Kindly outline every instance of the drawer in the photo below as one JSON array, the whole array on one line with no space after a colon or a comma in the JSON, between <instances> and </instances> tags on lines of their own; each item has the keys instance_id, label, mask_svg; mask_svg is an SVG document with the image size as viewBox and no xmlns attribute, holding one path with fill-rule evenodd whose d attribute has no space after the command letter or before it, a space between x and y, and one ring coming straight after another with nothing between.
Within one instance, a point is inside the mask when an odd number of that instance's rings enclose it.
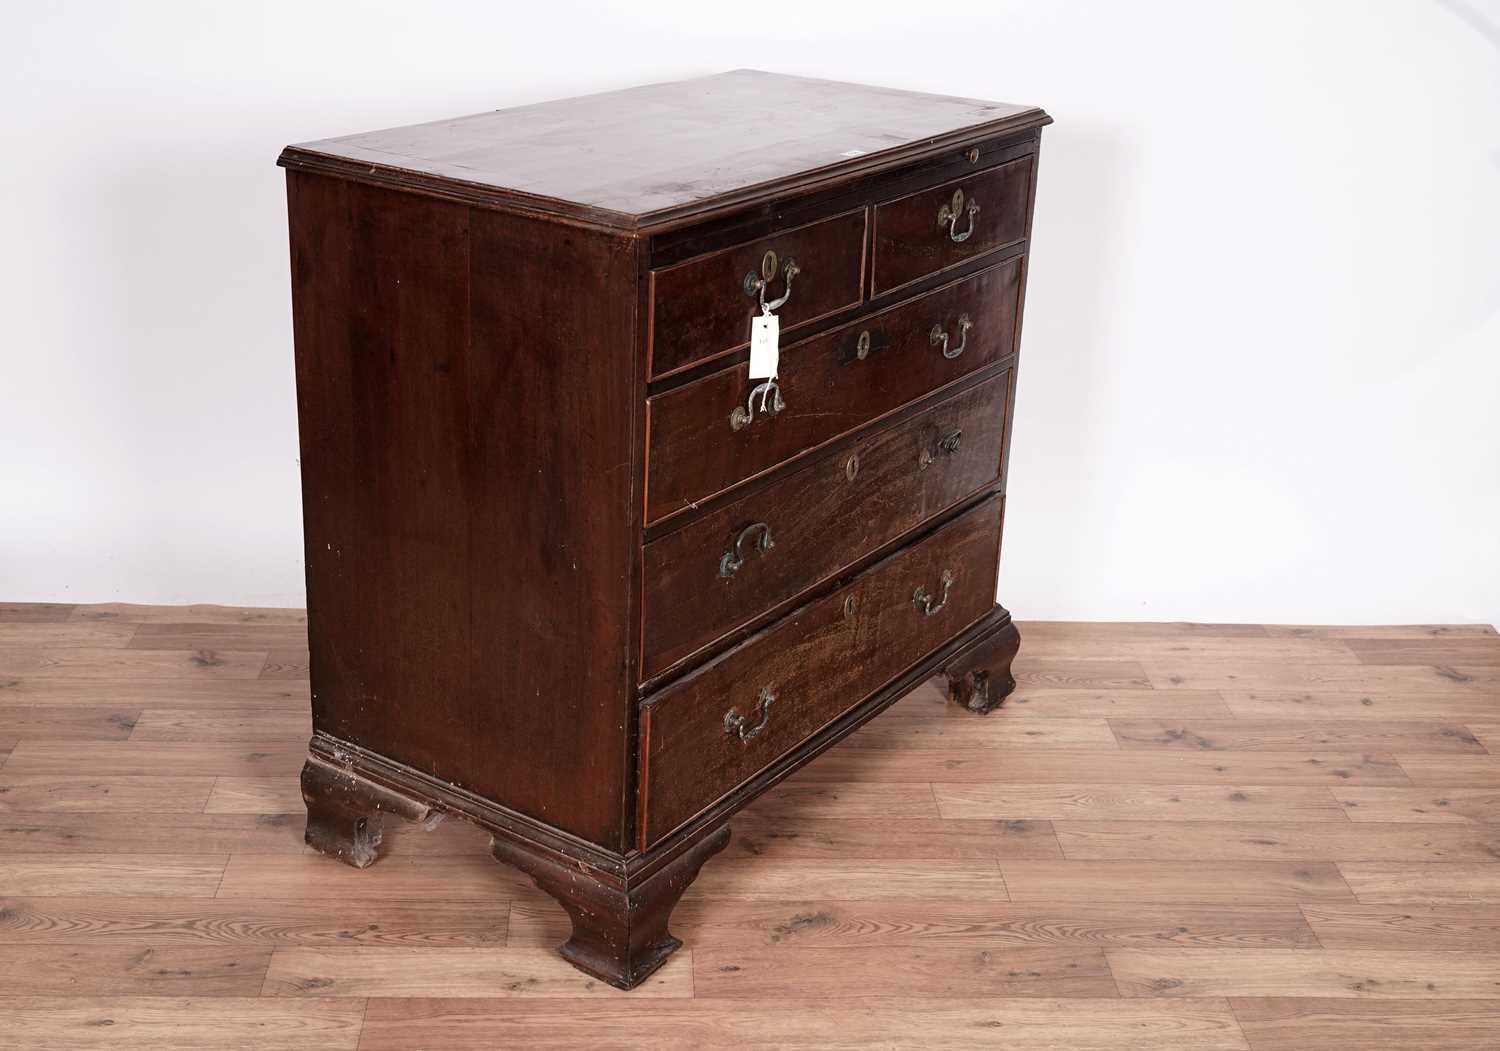
<instances>
[{"instance_id":1,"label":"drawer","mask_svg":"<svg viewBox=\"0 0 1500 1051\"><path fill-rule=\"evenodd\" d=\"M686 261L651 273L650 375L653 379L748 346L751 318L760 312L761 294L748 284L770 273L765 295L773 302L786 294L786 299L776 310L783 333L862 302L865 264L866 209L860 209ZM788 288L787 269L793 263L796 267Z\"/></svg>"},{"instance_id":2,"label":"drawer","mask_svg":"<svg viewBox=\"0 0 1500 1051\"><path fill-rule=\"evenodd\" d=\"M748 494L644 547L642 677L652 677L810 586L826 578L999 478L1009 369L913 417L832 454L818 455L771 486Z\"/></svg>"},{"instance_id":3,"label":"drawer","mask_svg":"<svg viewBox=\"0 0 1500 1051\"><path fill-rule=\"evenodd\" d=\"M1013 353L1020 284L1020 258L1014 258L948 286L783 349L779 381L783 405L779 411L761 412L758 398L747 424L744 415L752 387L744 363L648 399L647 523L654 522L867 423Z\"/></svg>"},{"instance_id":4,"label":"drawer","mask_svg":"<svg viewBox=\"0 0 1500 1051\"><path fill-rule=\"evenodd\" d=\"M873 295L881 295L995 249L1020 241L1025 235L1034 158L1030 156L880 205L875 210L875 232L873 258ZM959 205L956 225L953 218L955 204Z\"/></svg>"},{"instance_id":5,"label":"drawer","mask_svg":"<svg viewBox=\"0 0 1500 1051\"><path fill-rule=\"evenodd\" d=\"M727 653L641 704L640 848L644 850L730 790L793 749L989 611L994 604L1002 500L996 495L858 576L845 587L794 612Z\"/></svg>"}]
</instances>

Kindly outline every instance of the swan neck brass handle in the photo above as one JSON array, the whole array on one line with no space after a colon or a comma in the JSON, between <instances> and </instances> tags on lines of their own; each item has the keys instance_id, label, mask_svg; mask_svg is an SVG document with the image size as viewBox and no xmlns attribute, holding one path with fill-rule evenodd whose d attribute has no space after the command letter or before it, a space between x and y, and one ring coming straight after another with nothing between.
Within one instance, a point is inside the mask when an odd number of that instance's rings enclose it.
<instances>
[{"instance_id":1,"label":"swan neck brass handle","mask_svg":"<svg viewBox=\"0 0 1500 1051\"><path fill-rule=\"evenodd\" d=\"M801 271L795 259L786 259L784 266L780 266L776 253L769 249L763 256L760 273L748 272L743 281L743 287L746 294L753 297L758 296L761 313L769 313L783 306L791 295L793 278ZM783 293L779 298L767 301L767 292L777 275L779 267L785 284Z\"/></svg>"},{"instance_id":2,"label":"swan neck brass handle","mask_svg":"<svg viewBox=\"0 0 1500 1051\"><path fill-rule=\"evenodd\" d=\"M962 435L962 429L955 429L939 438L934 448L930 450L924 449L919 458L919 468L923 470L930 466L941 455L956 455L960 447Z\"/></svg>"},{"instance_id":3,"label":"swan neck brass handle","mask_svg":"<svg viewBox=\"0 0 1500 1051\"><path fill-rule=\"evenodd\" d=\"M759 410L763 416L774 416L786 408L786 404L776 379L768 379L755 386L751 391L745 405L735 407L729 418L732 431L739 431L753 422L757 410L755 397L760 396Z\"/></svg>"},{"instance_id":4,"label":"swan neck brass handle","mask_svg":"<svg viewBox=\"0 0 1500 1051\"><path fill-rule=\"evenodd\" d=\"M954 580L954 575L951 570L944 570L941 576L942 592L941 597L934 602L934 596L930 594L924 586L917 587L913 594L913 603L916 610L926 616L932 616L938 613L946 606Z\"/></svg>"},{"instance_id":5,"label":"swan neck brass handle","mask_svg":"<svg viewBox=\"0 0 1500 1051\"><path fill-rule=\"evenodd\" d=\"M937 221L939 228L946 228L951 241L955 243L963 243L974 233L976 217L980 210L978 202L971 199L966 204L963 189L955 189L949 202L944 204L938 212ZM958 226L960 217L967 214L967 227L960 233Z\"/></svg>"},{"instance_id":6,"label":"swan neck brass handle","mask_svg":"<svg viewBox=\"0 0 1500 1051\"><path fill-rule=\"evenodd\" d=\"M725 733L731 736L737 736L742 744L747 743L762 732L768 724L770 707L776 699L775 695L768 687L762 687L759 692L756 704L751 710L750 716L741 715L736 707L725 713L724 722ZM751 726L751 718L759 718L755 724Z\"/></svg>"},{"instance_id":7,"label":"swan neck brass handle","mask_svg":"<svg viewBox=\"0 0 1500 1051\"><path fill-rule=\"evenodd\" d=\"M738 535L731 549L722 555L719 564L719 576L725 578L730 577L744 565L748 552L752 550L764 554L775 546L769 526L763 522L755 522L744 528Z\"/></svg>"},{"instance_id":8,"label":"swan neck brass handle","mask_svg":"<svg viewBox=\"0 0 1500 1051\"><path fill-rule=\"evenodd\" d=\"M945 359L956 359L966 350L967 335L974 325L968 314L960 314L957 326L960 341L955 345L950 347L950 341L948 333L939 325L934 325L930 333L930 343L934 346L940 346Z\"/></svg>"}]
</instances>

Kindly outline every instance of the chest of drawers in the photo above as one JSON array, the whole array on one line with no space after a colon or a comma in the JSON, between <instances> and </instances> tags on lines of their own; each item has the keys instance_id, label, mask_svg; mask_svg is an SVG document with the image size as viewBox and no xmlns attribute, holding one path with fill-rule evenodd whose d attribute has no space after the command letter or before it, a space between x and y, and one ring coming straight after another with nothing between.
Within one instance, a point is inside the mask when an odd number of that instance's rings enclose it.
<instances>
[{"instance_id":1,"label":"chest of drawers","mask_svg":"<svg viewBox=\"0 0 1500 1051\"><path fill-rule=\"evenodd\" d=\"M706 860L727 843L733 813L934 674L946 676L958 704L985 713L1004 699L1019 635L995 597L1023 291L1042 110L744 71L288 147L279 161L287 172L315 737L302 775L309 845L360 868L375 861L386 813L424 822L448 814L488 829L496 858L520 867L569 912L574 933L560 951L576 966L622 988L638 984L677 947L667 916ZM749 378L750 321L765 310L780 318L780 369L773 385Z\"/></svg>"}]
</instances>

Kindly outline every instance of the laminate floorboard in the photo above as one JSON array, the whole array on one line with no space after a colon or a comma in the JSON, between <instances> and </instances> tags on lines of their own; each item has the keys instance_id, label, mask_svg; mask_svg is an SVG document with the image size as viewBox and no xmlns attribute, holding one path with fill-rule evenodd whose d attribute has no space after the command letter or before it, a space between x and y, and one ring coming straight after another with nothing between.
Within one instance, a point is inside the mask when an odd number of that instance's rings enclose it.
<instances>
[{"instance_id":1,"label":"laminate floorboard","mask_svg":"<svg viewBox=\"0 0 1500 1051\"><path fill-rule=\"evenodd\" d=\"M429 831L388 817L381 860L363 872L332 863L304 847L298 771L310 729L304 611L194 607L1 603L0 608L0 1044L30 1051L205 1048L303 1051L529 1048L1002 1048L1083 1051L1491 1051L1500 1031L1500 634L1482 625L1355 626L1023 623L1017 690L999 712L975 718L927 683L738 816L729 848L708 863L673 917L685 947L641 990L625 995L577 972L552 951L566 933L565 915L525 877L492 861L484 832L450 818Z\"/></svg>"}]
</instances>

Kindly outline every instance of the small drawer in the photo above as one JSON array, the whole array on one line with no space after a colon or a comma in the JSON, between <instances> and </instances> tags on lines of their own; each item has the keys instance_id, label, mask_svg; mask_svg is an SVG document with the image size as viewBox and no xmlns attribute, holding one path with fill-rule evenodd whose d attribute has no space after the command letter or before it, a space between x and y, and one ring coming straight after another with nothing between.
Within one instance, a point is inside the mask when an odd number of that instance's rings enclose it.
<instances>
[{"instance_id":1,"label":"small drawer","mask_svg":"<svg viewBox=\"0 0 1500 1051\"><path fill-rule=\"evenodd\" d=\"M748 378L748 364L738 365L648 399L647 523L653 523L882 416L1013 353L1020 284L1020 259L1015 258L912 300L783 349L778 384L780 399L768 397L764 409Z\"/></svg>"},{"instance_id":2,"label":"small drawer","mask_svg":"<svg viewBox=\"0 0 1500 1051\"><path fill-rule=\"evenodd\" d=\"M865 258L866 209L859 209L651 272L650 377L654 379L748 346L752 316L760 313L762 295L775 306L783 333L862 302Z\"/></svg>"},{"instance_id":3,"label":"small drawer","mask_svg":"<svg viewBox=\"0 0 1500 1051\"><path fill-rule=\"evenodd\" d=\"M769 487L747 495L647 545L644 550L642 676L648 679L873 551L999 478L1009 369L913 417L833 454L821 454Z\"/></svg>"},{"instance_id":4,"label":"small drawer","mask_svg":"<svg viewBox=\"0 0 1500 1051\"><path fill-rule=\"evenodd\" d=\"M995 496L856 577L847 586L794 612L721 657L649 698L640 707L640 848L644 850L735 787L799 745L990 610L994 604L1002 500Z\"/></svg>"},{"instance_id":5,"label":"small drawer","mask_svg":"<svg viewBox=\"0 0 1500 1051\"><path fill-rule=\"evenodd\" d=\"M986 253L1021 240L1025 235L1034 157L1027 156L979 173L879 205L875 210L873 294L878 296Z\"/></svg>"}]
</instances>

